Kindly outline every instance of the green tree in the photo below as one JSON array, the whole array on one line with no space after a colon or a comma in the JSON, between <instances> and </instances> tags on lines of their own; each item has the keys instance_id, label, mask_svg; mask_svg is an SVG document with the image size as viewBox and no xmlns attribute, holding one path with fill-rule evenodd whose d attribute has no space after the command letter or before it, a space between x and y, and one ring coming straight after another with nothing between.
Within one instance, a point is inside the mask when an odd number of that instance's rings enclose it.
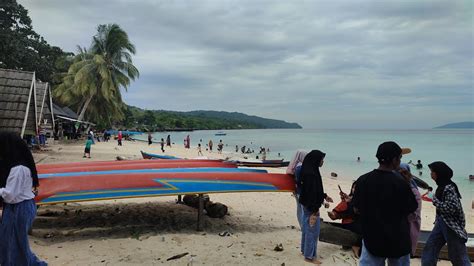
<instances>
[{"instance_id":1,"label":"green tree","mask_svg":"<svg viewBox=\"0 0 474 266\"><path fill-rule=\"evenodd\" d=\"M97 29L97 33L93 38L91 49L80 48L74 62L70 67L67 75L63 78L63 83L56 88L55 95L60 98L63 102L69 102L77 106L80 111L78 120L82 120L87 112L89 119L98 120L121 120L123 117L123 111L124 106L120 89L122 88L127 89L131 81L139 77L139 71L133 64L131 55L136 53L134 45L130 42L127 33L116 24L110 24L106 25L99 25Z\"/></svg>"},{"instance_id":2,"label":"green tree","mask_svg":"<svg viewBox=\"0 0 474 266\"><path fill-rule=\"evenodd\" d=\"M33 29L31 20L26 9L15 0L0 0L0 67L4 68L31 71L35 71L37 78L43 81L51 82L53 78L54 73L58 71L55 64L58 59L67 55L58 47L52 47L38 34Z\"/></svg>"}]
</instances>

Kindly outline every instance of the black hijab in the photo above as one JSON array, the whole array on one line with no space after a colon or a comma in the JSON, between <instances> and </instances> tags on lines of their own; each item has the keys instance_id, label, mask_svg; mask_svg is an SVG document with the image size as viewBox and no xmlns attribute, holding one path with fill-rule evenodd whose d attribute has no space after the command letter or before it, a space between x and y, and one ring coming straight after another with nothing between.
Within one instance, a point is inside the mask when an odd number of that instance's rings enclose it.
<instances>
[{"instance_id":1,"label":"black hijab","mask_svg":"<svg viewBox=\"0 0 474 266\"><path fill-rule=\"evenodd\" d=\"M324 192L321 176L319 169L321 161L323 160L326 154L318 150L313 150L305 156L302 166L301 175L301 188L302 188L299 200L299 202L309 210L313 212L318 211L322 204L326 196Z\"/></svg>"},{"instance_id":2,"label":"black hijab","mask_svg":"<svg viewBox=\"0 0 474 266\"><path fill-rule=\"evenodd\" d=\"M0 187L5 187L11 169L16 166L22 165L29 168L31 173L33 184L34 188L35 187L39 186L38 176L34 160L32 155L26 143L18 134L10 132L0 132Z\"/></svg>"},{"instance_id":3,"label":"black hijab","mask_svg":"<svg viewBox=\"0 0 474 266\"><path fill-rule=\"evenodd\" d=\"M435 193L436 197L437 198L441 200L443 196L443 192L446 186L450 184L454 185L457 194L458 194L459 198L461 198L461 194L460 194L457 186L451 179L453 175L453 171L452 170L448 165L443 162L439 161L432 163L428 165L431 171L435 172L437 177L435 181L438 186Z\"/></svg>"}]
</instances>

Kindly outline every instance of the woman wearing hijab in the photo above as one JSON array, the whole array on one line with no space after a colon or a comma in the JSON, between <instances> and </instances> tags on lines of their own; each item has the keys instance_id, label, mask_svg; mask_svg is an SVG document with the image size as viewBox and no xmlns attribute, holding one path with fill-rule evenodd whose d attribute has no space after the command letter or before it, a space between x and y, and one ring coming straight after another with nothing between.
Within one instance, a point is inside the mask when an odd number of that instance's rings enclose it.
<instances>
[{"instance_id":1,"label":"woman wearing hijab","mask_svg":"<svg viewBox=\"0 0 474 266\"><path fill-rule=\"evenodd\" d=\"M295 155L293 159L290 162L287 168L286 173L294 176L295 180L295 191L294 195L296 199L297 209L297 217L301 230L303 227L302 219L303 215L302 206L299 202L299 197L301 193L301 170L303 161L307 153L307 152L299 150L298 150Z\"/></svg>"},{"instance_id":2,"label":"woman wearing hijab","mask_svg":"<svg viewBox=\"0 0 474 266\"><path fill-rule=\"evenodd\" d=\"M434 227L426 243L422 256L422 265L427 266L436 265L438 260L439 253L442 247L447 243L448 249L448 255L450 260L453 265L471 265L467 254L466 243L469 238L465 229L465 217L460 200L461 196L456 184L451 180L453 173L450 167L443 162L438 162L430 163L431 176L438 186L432 201L436 209L436 217Z\"/></svg>"},{"instance_id":3,"label":"woman wearing hijab","mask_svg":"<svg viewBox=\"0 0 474 266\"><path fill-rule=\"evenodd\" d=\"M35 197L34 190L39 185L37 173L33 157L26 144L17 134L8 132L0 132L0 196L3 200L3 215L0 226L0 265L8 266L13 265L48 265L44 262L39 260L30 248L28 240L28 231L32 227L33 221L36 215L36 206L33 199Z\"/></svg>"},{"instance_id":4,"label":"woman wearing hijab","mask_svg":"<svg viewBox=\"0 0 474 266\"><path fill-rule=\"evenodd\" d=\"M317 242L319 237L320 225L320 217L319 210L325 199L328 202L334 202L331 198L324 193L321 175L319 169L323 164L325 155L326 154L318 150L313 150L305 156L302 166L301 173L301 192L299 200L303 207L303 224L301 244L301 251L305 257L305 261L311 262L317 264L322 264L317 258Z\"/></svg>"}]
</instances>

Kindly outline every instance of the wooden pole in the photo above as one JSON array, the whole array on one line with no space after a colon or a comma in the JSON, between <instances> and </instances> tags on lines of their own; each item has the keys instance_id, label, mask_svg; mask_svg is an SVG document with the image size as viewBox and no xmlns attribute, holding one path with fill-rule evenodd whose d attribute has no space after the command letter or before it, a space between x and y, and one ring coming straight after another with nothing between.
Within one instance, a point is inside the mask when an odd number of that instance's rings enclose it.
<instances>
[{"instance_id":1,"label":"wooden pole","mask_svg":"<svg viewBox=\"0 0 474 266\"><path fill-rule=\"evenodd\" d=\"M197 231L202 231L202 220L204 205L203 194L199 194L199 201L198 216L197 227Z\"/></svg>"},{"instance_id":2,"label":"wooden pole","mask_svg":"<svg viewBox=\"0 0 474 266\"><path fill-rule=\"evenodd\" d=\"M182 203L182 195L178 195L177 203L179 204Z\"/></svg>"}]
</instances>

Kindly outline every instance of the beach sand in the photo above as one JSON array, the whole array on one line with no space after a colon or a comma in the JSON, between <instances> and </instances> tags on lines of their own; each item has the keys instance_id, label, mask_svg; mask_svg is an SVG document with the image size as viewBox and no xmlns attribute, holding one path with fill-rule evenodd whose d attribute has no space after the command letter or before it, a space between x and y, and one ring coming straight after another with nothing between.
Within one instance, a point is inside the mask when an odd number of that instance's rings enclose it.
<instances>
[{"instance_id":1,"label":"beach sand","mask_svg":"<svg viewBox=\"0 0 474 266\"><path fill-rule=\"evenodd\" d=\"M220 220L204 216L204 230L200 232L196 231L197 211L187 206L175 203L175 196L78 203L40 207L30 241L33 251L51 265L128 265L132 264L155 265L312 265L304 262L299 250L301 233L296 218L296 209L295 200L290 193L231 193L227 194L210 194L211 200L225 204L229 207L229 215ZM38 163L49 163L100 160L115 160L117 156L133 159L141 159L140 150L161 154L159 144L149 146L143 142L124 141L123 146L118 147L114 140L107 143L99 142L92 146L92 159L82 159L84 146L82 142L51 144L46 151L33 154ZM324 265L357 265L351 251L343 250L339 246L318 242L318 256ZM325 191L337 202L330 205L331 210L339 200L337 184L346 192L350 189L351 181L340 179L324 178ZM432 229L436 209L430 204L424 201L422 215L422 228L427 231ZM180 145L175 145L171 148L167 148L165 154L185 158L197 157L197 148L186 150ZM469 233L474 231L474 211L465 209ZM204 155L210 158L223 158L236 155L211 153L203 150ZM170 257L184 253L189 254L179 259L167 261ZM282 243L284 250L279 252L274 251L275 245ZM269 169L269 171L283 173L285 168ZM322 219L329 221L326 211L322 211ZM412 265L420 265L419 259L412 259ZM438 265L450 265L450 262L443 261ZM229 232L228 236L219 236L224 232Z\"/></svg>"}]
</instances>

